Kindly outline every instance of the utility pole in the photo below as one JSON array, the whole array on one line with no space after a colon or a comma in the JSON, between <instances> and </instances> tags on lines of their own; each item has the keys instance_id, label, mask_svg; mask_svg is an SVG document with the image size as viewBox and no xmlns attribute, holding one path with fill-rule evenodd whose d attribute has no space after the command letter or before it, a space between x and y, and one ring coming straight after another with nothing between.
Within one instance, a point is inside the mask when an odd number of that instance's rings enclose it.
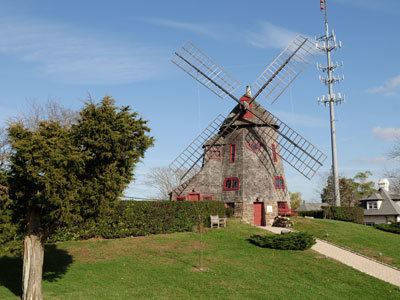
<instances>
[{"instance_id":1,"label":"utility pole","mask_svg":"<svg viewBox=\"0 0 400 300\"><path fill-rule=\"evenodd\" d=\"M344 101L344 97L339 93L335 94L333 90L333 85L344 79L344 76L334 76L334 72L336 68L343 66L343 63L332 63L331 58L331 51L341 48L341 42L337 42L334 31L329 32L329 28L327 14L327 4L328 0L320 0L320 7L321 11L324 15L324 25L325 33L321 37L317 38L317 48L326 54L326 66L317 63L317 68L326 74L326 76L320 76L320 80L328 87L328 94L318 98L318 102L329 106L330 118L331 139L332 161L332 169L334 185L334 198L335 206L340 206L340 199L339 180L338 171L337 154L336 137L335 118L334 105Z\"/></svg>"}]
</instances>

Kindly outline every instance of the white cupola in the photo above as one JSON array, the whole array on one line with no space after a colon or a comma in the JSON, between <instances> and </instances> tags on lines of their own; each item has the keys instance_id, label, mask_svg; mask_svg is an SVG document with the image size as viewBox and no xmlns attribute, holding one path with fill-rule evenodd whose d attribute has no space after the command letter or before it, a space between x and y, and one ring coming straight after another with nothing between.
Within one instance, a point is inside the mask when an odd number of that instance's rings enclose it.
<instances>
[{"instance_id":1,"label":"white cupola","mask_svg":"<svg viewBox=\"0 0 400 300\"><path fill-rule=\"evenodd\" d=\"M389 184L390 184L388 179L387 178L383 178L378 181L378 185L379 189L386 190L384 191L389 192Z\"/></svg>"}]
</instances>

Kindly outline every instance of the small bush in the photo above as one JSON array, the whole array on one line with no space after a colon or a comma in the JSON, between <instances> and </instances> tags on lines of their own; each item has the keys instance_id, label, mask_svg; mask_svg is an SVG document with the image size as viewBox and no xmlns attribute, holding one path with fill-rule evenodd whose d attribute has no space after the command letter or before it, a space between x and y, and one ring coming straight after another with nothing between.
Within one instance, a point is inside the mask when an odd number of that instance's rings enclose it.
<instances>
[{"instance_id":1,"label":"small bush","mask_svg":"<svg viewBox=\"0 0 400 300\"><path fill-rule=\"evenodd\" d=\"M381 230L397 234L400 234L400 223L394 223L392 224L378 224L374 225L374 227L380 230Z\"/></svg>"},{"instance_id":2,"label":"small bush","mask_svg":"<svg viewBox=\"0 0 400 300\"><path fill-rule=\"evenodd\" d=\"M343 221L356 223L363 224L364 220L364 210L360 207L338 207L331 206L327 207L323 207L324 215L325 218L330 219Z\"/></svg>"},{"instance_id":3,"label":"small bush","mask_svg":"<svg viewBox=\"0 0 400 300\"><path fill-rule=\"evenodd\" d=\"M266 236L258 235L254 235L250 237L249 241L254 244L260 247L267 248L285 250L305 250L311 248L316 242L315 238L311 235L307 233L303 232L290 232L290 233L278 235L279 234L271 235L264 235Z\"/></svg>"},{"instance_id":4,"label":"small bush","mask_svg":"<svg viewBox=\"0 0 400 300\"><path fill-rule=\"evenodd\" d=\"M319 219L323 219L324 217L324 211L322 210L311 210L313 211L308 211L298 212L298 215L304 217L311 217Z\"/></svg>"},{"instance_id":5,"label":"small bush","mask_svg":"<svg viewBox=\"0 0 400 300\"><path fill-rule=\"evenodd\" d=\"M274 221L272 225L274 227L291 227L293 226L293 222L287 217L282 217L278 216L274 218Z\"/></svg>"}]
</instances>

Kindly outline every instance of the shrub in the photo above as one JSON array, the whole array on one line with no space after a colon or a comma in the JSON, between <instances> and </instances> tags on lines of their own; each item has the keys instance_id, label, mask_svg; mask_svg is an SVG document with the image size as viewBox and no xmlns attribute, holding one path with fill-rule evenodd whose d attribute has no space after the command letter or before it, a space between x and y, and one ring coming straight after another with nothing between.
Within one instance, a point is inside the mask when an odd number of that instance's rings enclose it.
<instances>
[{"instance_id":1,"label":"shrub","mask_svg":"<svg viewBox=\"0 0 400 300\"><path fill-rule=\"evenodd\" d=\"M266 236L258 235L254 235L250 237L249 241L254 244L260 247L267 248L285 250L305 250L311 248L311 246L315 244L316 240L313 236L307 233L303 232L289 232L291 233L284 234L264 235Z\"/></svg>"},{"instance_id":2,"label":"shrub","mask_svg":"<svg viewBox=\"0 0 400 300\"><path fill-rule=\"evenodd\" d=\"M380 230L381 230L397 234L400 234L400 223L394 223L392 224L378 224L374 225L374 227Z\"/></svg>"},{"instance_id":3,"label":"shrub","mask_svg":"<svg viewBox=\"0 0 400 300\"><path fill-rule=\"evenodd\" d=\"M313 211L308 211L298 212L299 215L303 217L313 217L319 219L323 219L324 217L324 211L322 210L311 210Z\"/></svg>"},{"instance_id":4,"label":"shrub","mask_svg":"<svg viewBox=\"0 0 400 300\"><path fill-rule=\"evenodd\" d=\"M51 242L66 240L70 240L85 239L93 237L114 238L121 238L131 236L142 236L152 234L156 234L178 232L191 231L201 222L206 226L210 225L209 215L216 215L224 216L225 211L224 204L219 201L185 202L163 201L122 201L114 212L110 214L101 216L97 221L92 220L80 225L67 228L60 228L56 232L50 239Z\"/></svg>"},{"instance_id":5,"label":"shrub","mask_svg":"<svg viewBox=\"0 0 400 300\"><path fill-rule=\"evenodd\" d=\"M293 226L293 222L287 217L282 217L278 216L274 218L274 221L272 225L274 227L291 227Z\"/></svg>"},{"instance_id":6,"label":"shrub","mask_svg":"<svg viewBox=\"0 0 400 300\"><path fill-rule=\"evenodd\" d=\"M323 207L324 215L325 218L343 221L356 223L363 224L364 218L364 212L362 208L360 207L339 207L330 206L326 207Z\"/></svg>"}]
</instances>

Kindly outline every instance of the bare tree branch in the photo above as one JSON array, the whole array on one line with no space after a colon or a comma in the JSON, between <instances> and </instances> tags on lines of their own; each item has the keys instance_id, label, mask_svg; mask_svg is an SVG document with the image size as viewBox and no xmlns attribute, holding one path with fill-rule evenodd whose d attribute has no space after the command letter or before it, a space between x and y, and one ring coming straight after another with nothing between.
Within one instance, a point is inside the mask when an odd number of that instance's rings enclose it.
<instances>
[{"instance_id":1,"label":"bare tree branch","mask_svg":"<svg viewBox=\"0 0 400 300\"><path fill-rule=\"evenodd\" d=\"M156 190L157 190L157 195L155 196L159 199L169 199L169 193L181 183L180 177L184 174L184 170L181 172L174 172L171 168L167 167L156 167L151 169L146 175L145 183Z\"/></svg>"},{"instance_id":2,"label":"bare tree branch","mask_svg":"<svg viewBox=\"0 0 400 300\"><path fill-rule=\"evenodd\" d=\"M59 103L52 99L43 104L40 104L35 101L31 101L29 105L29 110L20 114L20 115L15 118L11 119L10 123L22 123L25 127L33 129L37 127L40 122L45 120L58 122L62 126L68 127L73 125L77 120L79 116L77 112L70 109L66 108Z\"/></svg>"}]
</instances>

